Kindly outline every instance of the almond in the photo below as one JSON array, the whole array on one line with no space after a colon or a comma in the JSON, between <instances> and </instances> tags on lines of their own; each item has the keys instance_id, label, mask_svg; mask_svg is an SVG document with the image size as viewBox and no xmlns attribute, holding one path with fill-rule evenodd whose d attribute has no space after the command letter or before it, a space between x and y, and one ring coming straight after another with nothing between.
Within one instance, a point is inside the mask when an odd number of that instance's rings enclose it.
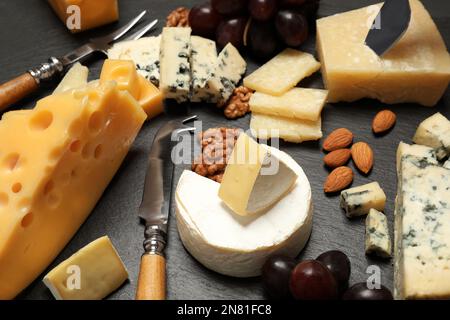
<instances>
[{"instance_id":1,"label":"almond","mask_svg":"<svg viewBox=\"0 0 450 320\"><path fill-rule=\"evenodd\" d=\"M331 168L336 168L345 165L351 157L351 153L350 149L340 149L331 152L324 157L324 161L325 165Z\"/></svg>"},{"instance_id":2,"label":"almond","mask_svg":"<svg viewBox=\"0 0 450 320\"><path fill-rule=\"evenodd\" d=\"M325 182L324 187L324 191L327 193L334 193L343 190L351 184L353 180L353 172L351 168L344 166L342 166L335 169L330 173Z\"/></svg>"},{"instance_id":3,"label":"almond","mask_svg":"<svg viewBox=\"0 0 450 320\"><path fill-rule=\"evenodd\" d=\"M354 162L356 166L359 170L365 174L369 173L373 166L374 160L373 152L371 148L367 143L363 142L359 142L355 144L354 144L351 149L351 154Z\"/></svg>"},{"instance_id":4,"label":"almond","mask_svg":"<svg viewBox=\"0 0 450 320\"><path fill-rule=\"evenodd\" d=\"M332 151L345 148L349 146L352 142L353 140L353 136L352 132L345 128L339 128L330 133L323 143L323 149L326 151Z\"/></svg>"},{"instance_id":5,"label":"almond","mask_svg":"<svg viewBox=\"0 0 450 320\"><path fill-rule=\"evenodd\" d=\"M381 110L374 118L372 124L372 128L374 133L381 133L385 132L389 130L395 125L396 119L396 114L390 110Z\"/></svg>"}]
</instances>

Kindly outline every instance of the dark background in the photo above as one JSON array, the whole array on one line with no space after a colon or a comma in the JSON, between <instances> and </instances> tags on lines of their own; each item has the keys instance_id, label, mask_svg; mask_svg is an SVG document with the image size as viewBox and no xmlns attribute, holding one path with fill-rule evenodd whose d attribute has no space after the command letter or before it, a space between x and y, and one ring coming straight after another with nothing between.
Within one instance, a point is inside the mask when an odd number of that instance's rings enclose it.
<instances>
[{"instance_id":1,"label":"dark background","mask_svg":"<svg viewBox=\"0 0 450 320\"><path fill-rule=\"evenodd\" d=\"M141 199L148 152L155 132L170 117L162 115L146 124L125 161L93 212L59 256L39 278L20 295L18 299L53 299L41 280L44 274L85 245L103 235L109 235L129 270L130 280L112 295L109 299L133 299L142 251L143 228L139 223L136 212ZM186 0L120 0L121 17L119 23L75 36L69 33L44 0L0 0L0 82L6 81L22 72L43 62L50 56L60 56L82 44L89 38L112 30L125 23L143 9L149 10L149 18L160 18L159 28L153 34L159 33L167 15L171 10L183 5L189 7L200 1ZM386 106L376 101L364 101L348 104L328 104L323 111L323 130L325 136L338 127L348 127L355 135L355 141L366 141L373 147L375 154L375 167L367 178L355 173L354 186L378 180L388 197L386 212L393 235L393 205L396 192L395 151L400 140L410 143L417 126L422 120L438 111L450 117L450 98L448 89L446 95L435 108L428 108L413 104ZM337 196L326 197L321 189L328 172L322 165L321 143L290 144L281 142L281 149L293 156L304 169L311 183L315 207L313 232L308 244L299 259L313 259L323 252L332 249L340 249L348 255L352 263L351 283L367 280L366 268L374 263L382 268L382 283L392 289L393 272L392 261L384 261L366 257L364 253L364 219L348 220L339 208L339 200ZM185 251L177 233L175 217L172 209L167 257L168 299L258 299L264 297L259 278L239 279L222 276L204 268ZM250 116L234 121L228 121L213 106L194 106L192 112L198 114L203 122L204 128L226 126L248 129ZM450 2L446 0L423 0L429 10L449 47L450 43ZM375 137L370 130L373 116L387 106L397 113L398 119L396 127L384 137ZM368 0L322 0L319 16L322 17L379 2ZM302 82L300 86L322 88L322 80L319 73ZM50 93L50 88L22 102L19 106L30 109L38 99ZM95 59L89 63L92 78L98 77L102 61ZM302 50L314 53L315 42L312 34L308 43L303 46ZM258 65L249 60L248 72L253 71ZM179 166L176 170L175 184L184 167Z\"/></svg>"}]
</instances>

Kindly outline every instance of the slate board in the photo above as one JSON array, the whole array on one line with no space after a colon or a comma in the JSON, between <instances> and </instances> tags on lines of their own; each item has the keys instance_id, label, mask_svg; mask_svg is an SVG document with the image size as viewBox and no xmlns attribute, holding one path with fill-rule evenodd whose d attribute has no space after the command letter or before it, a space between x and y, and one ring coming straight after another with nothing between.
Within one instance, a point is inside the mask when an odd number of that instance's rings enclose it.
<instances>
[{"instance_id":1,"label":"slate board","mask_svg":"<svg viewBox=\"0 0 450 320\"><path fill-rule=\"evenodd\" d=\"M181 5L190 7L199 1L188 0L122 0L120 23L77 35L70 35L44 0L0 1L0 82L4 82L29 68L44 62L48 57L61 55L82 44L91 37L103 34L125 23L143 9L147 9L151 17L160 19L158 34L168 12ZM137 218L136 211L141 199L148 152L156 130L170 118L166 116L161 116L145 125L121 168L107 189L93 212L78 232L44 274L85 245L103 235L108 235L116 246L130 273L130 280L108 298L113 299L133 299L142 251L143 229ZM364 253L364 219L348 220L338 207L338 196L326 197L321 189L328 172L322 165L323 155L320 142L299 144L281 143L281 149L293 156L304 169L311 183L315 207L313 232L308 244L299 259L313 259L326 250L339 249L348 255L352 264L351 283L367 280L366 268L374 263L382 268L382 283L392 289L393 268L392 263L367 258ZM450 98L448 89L446 95L436 107L428 108L417 105L398 105L390 107L398 114L397 125L389 134L380 138L373 135L370 128L372 119L376 112L387 107L376 101L361 101L356 103L327 105L323 113L323 126L324 136L339 127L347 127L356 135L356 141L366 141L373 147L375 154L375 168L367 178L357 174L353 186L375 180L380 182L388 197L386 212L393 232L393 205L396 192L395 151L401 139L409 143L417 126L422 120L438 111L450 117ZM236 279L219 275L204 268L186 252L178 236L174 214L172 209L167 257L168 299L259 299L264 297L259 278L245 279ZM195 106L192 111L202 119L204 128L222 126L248 128L250 116L234 121L227 121L219 111L210 106ZM425 0L424 3L432 15L449 47L450 43L450 3L445 0ZM379 2L371 0L349 0L345 1L323 0L318 16L322 17ZM21 294L17 299L52 299L51 294L41 282L42 275ZM300 84L307 87L323 88L322 80L319 73ZM20 103L23 108L31 108L36 100L50 93L50 88ZM90 64L91 77L98 77L102 61L93 59ZM302 49L314 53L314 35ZM175 176L176 182L184 167L177 167ZM249 60L249 73L258 65Z\"/></svg>"}]
</instances>

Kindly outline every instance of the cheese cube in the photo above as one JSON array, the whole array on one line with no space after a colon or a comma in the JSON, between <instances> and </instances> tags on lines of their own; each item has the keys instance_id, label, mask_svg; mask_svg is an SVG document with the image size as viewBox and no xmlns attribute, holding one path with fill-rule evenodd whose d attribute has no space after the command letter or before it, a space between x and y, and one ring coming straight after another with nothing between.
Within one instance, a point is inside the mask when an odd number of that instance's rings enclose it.
<instances>
[{"instance_id":1,"label":"cheese cube","mask_svg":"<svg viewBox=\"0 0 450 320\"><path fill-rule=\"evenodd\" d=\"M146 118L145 113L133 97L127 92L118 90L114 81L100 85L92 84L83 88L49 96L39 101L34 109L15 116L10 116L0 121L0 200L0 299L12 299L41 274L66 245L89 215L121 164Z\"/></svg>"},{"instance_id":2,"label":"cheese cube","mask_svg":"<svg viewBox=\"0 0 450 320\"><path fill-rule=\"evenodd\" d=\"M297 178L297 175L294 170L276 156L270 152L268 148L260 145L247 135L243 133L239 137L234 148L224 174L222 182L219 191L219 196L229 208L239 215L244 216L261 212L267 209L281 199L294 184Z\"/></svg>"},{"instance_id":3,"label":"cheese cube","mask_svg":"<svg viewBox=\"0 0 450 320\"><path fill-rule=\"evenodd\" d=\"M299 143L306 141L312 141L322 139L321 118L316 121L303 120L265 115L262 114L252 113L250 127L252 135L260 139L280 138L288 142Z\"/></svg>"},{"instance_id":4,"label":"cheese cube","mask_svg":"<svg viewBox=\"0 0 450 320\"><path fill-rule=\"evenodd\" d=\"M67 73L53 93L62 93L62 92L86 85L88 82L89 69L87 67L83 66L79 63L75 63Z\"/></svg>"},{"instance_id":5,"label":"cheese cube","mask_svg":"<svg viewBox=\"0 0 450 320\"><path fill-rule=\"evenodd\" d=\"M79 0L47 0L62 21L68 27L70 31L74 33L94 28L119 20L119 8L117 0L103 0L99 1ZM78 12L72 10L71 6L76 6L79 8L80 28L71 28L70 24L66 23L69 21L76 20L74 15Z\"/></svg>"},{"instance_id":6,"label":"cheese cube","mask_svg":"<svg viewBox=\"0 0 450 320\"><path fill-rule=\"evenodd\" d=\"M160 59L160 89L166 99L173 99L180 103L185 102L189 100L191 79L190 68L191 45L190 41L191 29L182 27L164 27L161 38Z\"/></svg>"},{"instance_id":7,"label":"cheese cube","mask_svg":"<svg viewBox=\"0 0 450 320\"><path fill-rule=\"evenodd\" d=\"M320 63L310 54L288 48L276 56L244 79L244 86L245 86L254 90L271 95L279 96L285 93L297 85L300 81L316 72L320 69Z\"/></svg>"},{"instance_id":8,"label":"cheese cube","mask_svg":"<svg viewBox=\"0 0 450 320\"><path fill-rule=\"evenodd\" d=\"M329 102L346 101L350 102L363 98L373 98L389 104L408 102L418 103L427 106L434 106L443 95L450 81L450 58L443 40L434 22L420 1L416 0L410 0L412 15L409 27L403 36L394 47L381 58L376 55L364 42L373 21L380 10L381 4L374 5L360 9L343 13L317 20L317 47L322 65L322 73L326 87L329 91Z\"/></svg>"},{"instance_id":9,"label":"cheese cube","mask_svg":"<svg viewBox=\"0 0 450 320\"><path fill-rule=\"evenodd\" d=\"M61 263L47 274L43 280L44 284L48 287L57 300L100 300L106 297L121 286L128 277L128 273L116 250L108 237L105 236L92 242Z\"/></svg>"},{"instance_id":10,"label":"cheese cube","mask_svg":"<svg viewBox=\"0 0 450 320\"><path fill-rule=\"evenodd\" d=\"M130 60L116 60L106 59L103 65L100 77L100 82L103 83L110 81L115 81L119 90L124 90L129 92L135 99L139 99L140 95L140 88L138 74L137 74L134 62Z\"/></svg>"},{"instance_id":11,"label":"cheese cube","mask_svg":"<svg viewBox=\"0 0 450 320\"><path fill-rule=\"evenodd\" d=\"M370 209L369 213L366 218L366 230L365 251L367 255L374 254L382 258L390 258L392 249L391 240L389 235L388 222L386 217L383 213L378 211L374 209Z\"/></svg>"},{"instance_id":12,"label":"cheese cube","mask_svg":"<svg viewBox=\"0 0 450 320\"><path fill-rule=\"evenodd\" d=\"M378 183L379 182L373 182L368 184L348 189L341 192L340 199L340 207L344 210L347 217L355 217L367 214L369 213L370 209L375 209L380 211L384 211L386 199L386 195Z\"/></svg>"},{"instance_id":13,"label":"cheese cube","mask_svg":"<svg viewBox=\"0 0 450 320\"><path fill-rule=\"evenodd\" d=\"M250 100L250 110L257 113L281 117L292 118L316 121L320 118L321 112L326 102L328 92L325 90L298 88L294 88L280 96L273 96L255 91Z\"/></svg>"},{"instance_id":14,"label":"cheese cube","mask_svg":"<svg viewBox=\"0 0 450 320\"><path fill-rule=\"evenodd\" d=\"M140 94L138 102L146 113L147 115L147 119L149 120L155 117L164 112L163 96L159 89L141 75L138 75L138 78L140 90Z\"/></svg>"},{"instance_id":15,"label":"cheese cube","mask_svg":"<svg viewBox=\"0 0 450 320\"><path fill-rule=\"evenodd\" d=\"M159 87L160 69L160 50L161 36L148 37L144 37L138 40L122 41L114 44L112 48L108 50L108 58L114 60L132 60L135 64L138 72L157 87Z\"/></svg>"},{"instance_id":16,"label":"cheese cube","mask_svg":"<svg viewBox=\"0 0 450 320\"><path fill-rule=\"evenodd\" d=\"M413 141L417 144L424 145L435 149L437 157L440 161L450 154L450 121L440 113L437 113L423 121L419 126L414 136Z\"/></svg>"}]
</instances>

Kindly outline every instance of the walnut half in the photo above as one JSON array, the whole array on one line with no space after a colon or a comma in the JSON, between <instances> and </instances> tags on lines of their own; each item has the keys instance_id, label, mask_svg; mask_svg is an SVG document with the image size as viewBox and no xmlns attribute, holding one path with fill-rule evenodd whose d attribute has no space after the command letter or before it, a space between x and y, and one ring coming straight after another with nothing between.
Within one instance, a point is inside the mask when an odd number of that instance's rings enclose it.
<instances>
[{"instance_id":1,"label":"walnut half","mask_svg":"<svg viewBox=\"0 0 450 320\"><path fill-rule=\"evenodd\" d=\"M189 18L188 20L190 10L187 8L183 7L179 7L171 12L167 17L166 20L166 27L189 27Z\"/></svg>"},{"instance_id":2,"label":"walnut half","mask_svg":"<svg viewBox=\"0 0 450 320\"><path fill-rule=\"evenodd\" d=\"M240 86L234 90L233 94L228 102L225 106L224 111L226 118L231 119L236 119L245 116L250 110L249 102L253 92L252 90L244 86Z\"/></svg>"}]
</instances>

